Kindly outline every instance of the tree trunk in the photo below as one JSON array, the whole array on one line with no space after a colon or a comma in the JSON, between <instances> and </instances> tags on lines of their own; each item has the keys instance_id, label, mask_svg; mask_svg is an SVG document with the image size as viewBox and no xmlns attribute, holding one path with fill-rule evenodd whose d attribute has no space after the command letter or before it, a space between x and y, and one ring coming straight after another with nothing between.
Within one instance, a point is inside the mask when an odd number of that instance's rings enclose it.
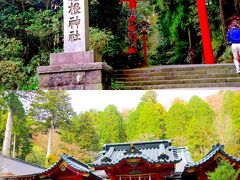
<instances>
[{"instance_id":1,"label":"tree trunk","mask_svg":"<svg viewBox=\"0 0 240 180\"><path fill-rule=\"evenodd\" d=\"M234 4L237 15L239 15L239 0L234 0Z\"/></svg>"},{"instance_id":2,"label":"tree trunk","mask_svg":"<svg viewBox=\"0 0 240 180\"><path fill-rule=\"evenodd\" d=\"M9 108L8 117L7 121L6 126L5 134L3 144L2 154L6 156L9 156L10 152L11 138L12 129L13 123L13 114L11 108Z\"/></svg>"},{"instance_id":3,"label":"tree trunk","mask_svg":"<svg viewBox=\"0 0 240 180\"><path fill-rule=\"evenodd\" d=\"M0 180L4 180L3 177L3 165L4 159L2 155L0 155Z\"/></svg>"},{"instance_id":4,"label":"tree trunk","mask_svg":"<svg viewBox=\"0 0 240 180\"><path fill-rule=\"evenodd\" d=\"M225 22L224 7L224 0L219 0L220 14L221 23L221 27L224 38L224 42L226 43L226 37Z\"/></svg>"},{"instance_id":5,"label":"tree trunk","mask_svg":"<svg viewBox=\"0 0 240 180\"><path fill-rule=\"evenodd\" d=\"M49 8L51 1L52 0L46 0L45 3L46 9L50 9Z\"/></svg>"},{"instance_id":6,"label":"tree trunk","mask_svg":"<svg viewBox=\"0 0 240 180\"><path fill-rule=\"evenodd\" d=\"M48 137L48 144L46 158L47 159L51 153L52 147L53 134L54 128L54 123L52 119L51 122L51 127L49 128Z\"/></svg>"},{"instance_id":7,"label":"tree trunk","mask_svg":"<svg viewBox=\"0 0 240 180\"><path fill-rule=\"evenodd\" d=\"M16 134L14 134L13 138L14 136L13 140L13 144L12 157L15 158L16 144Z\"/></svg>"}]
</instances>

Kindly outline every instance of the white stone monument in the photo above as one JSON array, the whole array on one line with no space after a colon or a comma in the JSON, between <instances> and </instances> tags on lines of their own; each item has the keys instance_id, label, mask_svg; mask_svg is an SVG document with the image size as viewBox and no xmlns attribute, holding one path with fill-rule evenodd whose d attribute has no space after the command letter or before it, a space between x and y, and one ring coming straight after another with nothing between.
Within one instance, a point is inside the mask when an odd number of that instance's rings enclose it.
<instances>
[{"instance_id":1,"label":"white stone monument","mask_svg":"<svg viewBox=\"0 0 240 180\"><path fill-rule=\"evenodd\" d=\"M65 0L63 1L64 9L64 51L65 53L78 52L85 52L89 50L89 13L88 0Z\"/></svg>"},{"instance_id":2,"label":"white stone monument","mask_svg":"<svg viewBox=\"0 0 240 180\"><path fill-rule=\"evenodd\" d=\"M101 62L101 56L97 53L92 50L89 50L89 13L88 0L63 0L64 4L64 53L54 53L50 54L50 66L42 66L38 67L38 73L40 77L40 89L57 90L90 90L111 89L111 78L112 68L105 63Z\"/></svg>"}]
</instances>

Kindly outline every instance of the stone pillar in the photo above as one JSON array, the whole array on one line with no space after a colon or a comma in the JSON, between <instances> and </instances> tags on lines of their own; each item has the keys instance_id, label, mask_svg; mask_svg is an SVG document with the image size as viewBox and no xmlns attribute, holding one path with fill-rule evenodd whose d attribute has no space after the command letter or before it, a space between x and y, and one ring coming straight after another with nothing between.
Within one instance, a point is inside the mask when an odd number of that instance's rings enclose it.
<instances>
[{"instance_id":1,"label":"stone pillar","mask_svg":"<svg viewBox=\"0 0 240 180\"><path fill-rule=\"evenodd\" d=\"M38 67L38 73L40 77L40 89L69 90L94 90L111 89L111 78L112 68L105 63L101 63L102 60L100 55L92 50L89 51L89 15L88 0L64 0L64 53L55 53L50 55L50 66L44 66Z\"/></svg>"},{"instance_id":2,"label":"stone pillar","mask_svg":"<svg viewBox=\"0 0 240 180\"><path fill-rule=\"evenodd\" d=\"M71 52L84 52L89 50L89 13L88 0L65 0L63 1L64 5L64 52L68 53Z\"/></svg>"}]
</instances>

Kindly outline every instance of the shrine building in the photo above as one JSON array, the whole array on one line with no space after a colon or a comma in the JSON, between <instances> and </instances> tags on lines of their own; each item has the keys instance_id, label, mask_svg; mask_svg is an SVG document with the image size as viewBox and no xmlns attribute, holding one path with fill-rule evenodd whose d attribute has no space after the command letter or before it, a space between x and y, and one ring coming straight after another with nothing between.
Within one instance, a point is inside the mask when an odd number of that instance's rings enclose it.
<instances>
[{"instance_id":1,"label":"shrine building","mask_svg":"<svg viewBox=\"0 0 240 180\"><path fill-rule=\"evenodd\" d=\"M95 162L91 164L96 170L104 170L108 176L112 180L144 180L148 179L155 180L177 177L183 172L184 168L188 163L192 163L192 160L190 154L186 148L179 148L171 146L171 141L167 140L163 140L159 141L150 142L134 143L112 144L105 145L104 148L99 157Z\"/></svg>"},{"instance_id":2,"label":"shrine building","mask_svg":"<svg viewBox=\"0 0 240 180\"><path fill-rule=\"evenodd\" d=\"M173 147L170 140L157 140L159 141L145 142L124 143L116 144L108 144L104 146L103 151L101 151L95 161L87 165L66 154L62 155L59 161L54 164L49 168L37 173L29 169L27 175L7 175L3 176L3 180L101 180L99 179L108 180L152 180L175 179L207 180L207 172L213 172L221 160L227 160L233 165L236 170L240 169L240 159L232 156L224 151L224 146L219 144L215 145L204 158L197 162L193 162L191 155L187 148L181 147ZM237 178L240 179L240 174Z\"/></svg>"}]
</instances>

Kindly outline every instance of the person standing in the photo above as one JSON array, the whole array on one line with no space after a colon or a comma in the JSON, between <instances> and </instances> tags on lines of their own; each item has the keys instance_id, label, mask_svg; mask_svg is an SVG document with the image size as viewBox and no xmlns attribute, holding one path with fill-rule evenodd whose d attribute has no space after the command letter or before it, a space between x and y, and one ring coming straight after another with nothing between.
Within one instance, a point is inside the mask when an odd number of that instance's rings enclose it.
<instances>
[{"instance_id":1,"label":"person standing","mask_svg":"<svg viewBox=\"0 0 240 180\"><path fill-rule=\"evenodd\" d=\"M239 61L240 55L240 25L239 25L237 20L233 20L231 23L227 36L227 40L229 45L231 45L231 50L233 55L235 67L236 67L236 71L239 75L240 73L240 69L239 65L240 65Z\"/></svg>"}]
</instances>

